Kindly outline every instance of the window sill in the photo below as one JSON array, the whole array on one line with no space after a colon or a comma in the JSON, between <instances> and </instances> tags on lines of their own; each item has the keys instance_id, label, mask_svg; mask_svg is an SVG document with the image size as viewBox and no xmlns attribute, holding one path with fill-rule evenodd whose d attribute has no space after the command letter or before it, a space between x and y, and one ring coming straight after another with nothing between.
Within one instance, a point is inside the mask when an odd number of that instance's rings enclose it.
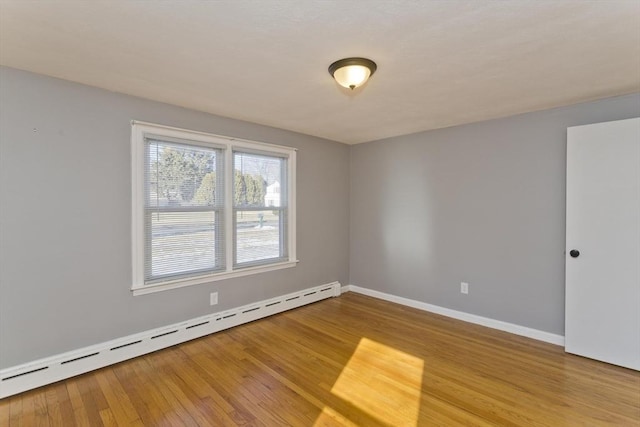
<instances>
[{"instance_id":1,"label":"window sill","mask_svg":"<svg viewBox=\"0 0 640 427\"><path fill-rule=\"evenodd\" d=\"M195 278L183 279L154 284L132 287L131 290L134 296L148 294L173 289L189 286L234 278L294 267L296 266L299 261L289 261L272 264L249 267L228 272L217 273L204 276L200 276Z\"/></svg>"}]
</instances>

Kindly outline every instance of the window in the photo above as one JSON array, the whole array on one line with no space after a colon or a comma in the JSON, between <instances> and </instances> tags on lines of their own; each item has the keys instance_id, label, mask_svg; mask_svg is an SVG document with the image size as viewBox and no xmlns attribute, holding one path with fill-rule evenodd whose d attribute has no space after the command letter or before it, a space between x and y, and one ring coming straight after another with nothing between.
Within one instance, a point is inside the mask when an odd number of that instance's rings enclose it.
<instances>
[{"instance_id":1,"label":"window","mask_svg":"<svg viewBox=\"0 0 640 427\"><path fill-rule=\"evenodd\" d=\"M147 137L144 143L145 154L144 219L144 250L145 254L144 277L145 285L216 272L224 268L224 194L221 179L216 178L224 175L223 153L221 149L167 141L157 137Z\"/></svg>"},{"instance_id":2,"label":"window","mask_svg":"<svg viewBox=\"0 0 640 427\"><path fill-rule=\"evenodd\" d=\"M132 122L132 195L133 291L136 295L222 279L295 266L295 149L257 142L237 140L214 135L139 122Z\"/></svg>"},{"instance_id":3,"label":"window","mask_svg":"<svg viewBox=\"0 0 640 427\"><path fill-rule=\"evenodd\" d=\"M286 158L269 155L253 154L235 150L233 158L234 174L234 224L235 238L234 265L237 267L245 265L254 265L286 260L288 252L287 237L287 205L286 194L275 193L273 189L281 187L281 182L286 182Z\"/></svg>"}]
</instances>

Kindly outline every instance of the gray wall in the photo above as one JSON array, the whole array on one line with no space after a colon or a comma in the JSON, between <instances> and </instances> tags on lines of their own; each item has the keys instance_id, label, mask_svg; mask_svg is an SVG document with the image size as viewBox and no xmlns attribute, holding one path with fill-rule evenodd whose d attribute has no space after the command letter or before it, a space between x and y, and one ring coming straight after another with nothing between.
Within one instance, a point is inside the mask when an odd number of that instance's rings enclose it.
<instances>
[{"instance_id":1,"label":"gray wall","mask_svg":"<svg viewBox=\"0 0 640 427\"><path fill-rule=\"evenodd\" d=\"M349 210L349 146L308 136L197 112L3 67L0 71L0 369L133 333L333 281L348 282ZM295 268L135 297L131 296L130 177L130 119L139 120L290 146L298 148L298 256L301 262ZM210 291L218 291L220 303L214 307L208 305Z\"/></svg>"},{"instance_id":2,"label":"gray wall","mask_svg":"<svg viewBox=\"0 0 640 427\"><path fill-rule=\"evenodd\" d=\"M564 331L564 271L566 127L640 116L640 95L636 94L478 123L404 136L353 146L351 152L350 283L391 294L562 335ZM460 281L471 283L468 296L460 293Z\"/></svg>"}]
</instances>

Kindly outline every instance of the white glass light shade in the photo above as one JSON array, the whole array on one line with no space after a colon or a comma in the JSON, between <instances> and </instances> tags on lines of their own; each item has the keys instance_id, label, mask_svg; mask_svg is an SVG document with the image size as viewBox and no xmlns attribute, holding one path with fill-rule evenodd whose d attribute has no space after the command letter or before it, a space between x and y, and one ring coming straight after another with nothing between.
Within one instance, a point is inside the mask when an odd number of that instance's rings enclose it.
<instances>
[{"instance_id":1,"label":"white glass light shade","mask_svg":"<svg viewBox=\"0 0 640 427\"><path fill-rule=\"evenodd\" d=\"M371 60L364 58L346 58L335 62L329 66L329 72L340 85L346 88L354 89L364 84L368 79L377 69L377 65Z\"/></svg>"},{"instance_id":2,"label":"white glass light shade","mask_svg":"<svg viewBox=\"0 0 640 427\"><path fill-rule=\"evenodd\" d=\"M360 65L350 65L337 69L333 75L336 81L343 87L353 89L360 86L365 83L371 74L371 71L367 67Z\"/></svg>"}]
</instances>

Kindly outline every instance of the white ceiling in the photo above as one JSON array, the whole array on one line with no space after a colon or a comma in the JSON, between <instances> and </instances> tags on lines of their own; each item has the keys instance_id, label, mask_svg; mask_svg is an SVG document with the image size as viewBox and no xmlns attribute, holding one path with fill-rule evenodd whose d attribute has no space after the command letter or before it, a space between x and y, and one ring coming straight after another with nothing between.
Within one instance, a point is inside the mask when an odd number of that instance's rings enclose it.
<instances>
[{"instance_id":1,"label":"white ceiling","mask_svg":"<svg viewBox=\"0 0 640 427\"><path fill-rule=\"evenodd\" d=\"M351 144L640 91L640 1L527 0L509 1L256 0L214 1L188 0L35 1L0 0L0 64L220 115L305 133ZM338 87L326 70L331 62L347 56L365 56L377 62L379 68L367 85L353 92Z\"/></svg>"}]
</instances>

